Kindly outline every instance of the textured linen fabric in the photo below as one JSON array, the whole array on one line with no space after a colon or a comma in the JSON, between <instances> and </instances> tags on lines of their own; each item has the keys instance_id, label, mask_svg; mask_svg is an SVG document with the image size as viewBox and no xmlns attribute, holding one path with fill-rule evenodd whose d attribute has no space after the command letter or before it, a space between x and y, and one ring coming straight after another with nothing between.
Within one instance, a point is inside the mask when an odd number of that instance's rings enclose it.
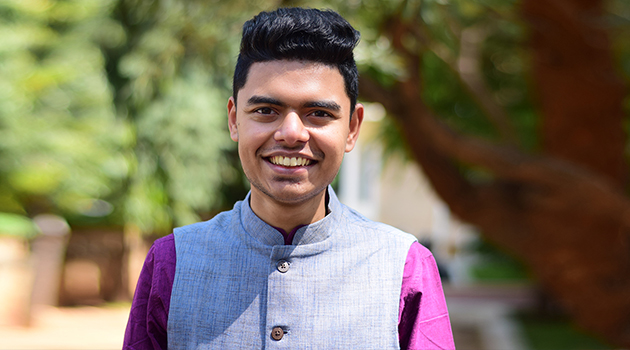
<instances>
[{"instance_id":1,"label":"textured linen fabric","mask_svg":"<svg viewBox=\"0 0 630 350\"><path fill-rule=\"evenodd\" d=\"M406 254L402 283L398 292L399 307L398 312L398 338L402 349L454 349L450 324L437 269L431 253L415 241ZM169 315L170 299L176 265L174 237L170 235L156 241L148 254L136 291L125 335L124 349L166 349L166 332ZM277 232L265 231L272 238L273 244L278 245L283 243L282 235ZM365 341L358 341L354 339L351 348L370 348ZM286 337L300 328L285 327L287 331ZM260 336L269 339L269 333L260 328ZM305 237L303 231L296 234L296 242ZM369 328L370 338L381 329ZM342 348L342 346L331 345L327 348ZM259 343L251 348L265 347ZM317 348L313 343L306 348ZM192 310L190 316L198 311ZM205 308L210 302L200 307Z\"/></svg>"}]
</instances>

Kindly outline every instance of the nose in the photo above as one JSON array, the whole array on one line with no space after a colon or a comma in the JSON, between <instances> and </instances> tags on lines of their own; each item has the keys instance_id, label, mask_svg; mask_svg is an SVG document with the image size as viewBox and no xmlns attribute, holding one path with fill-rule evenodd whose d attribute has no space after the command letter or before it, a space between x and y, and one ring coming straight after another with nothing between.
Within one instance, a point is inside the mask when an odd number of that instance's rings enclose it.
<instances>
[{"instance_id":1,"label":"nose","mask_svg":"<svg viewBox=\"0 0 630 350\"><path fill-rule=\"evenodd\" d=\"M293 112L289 112L283 119L282 123L276 131L273 138L277 141L282 141L289 145L293 145L299 143L307 142L309 139L309 135L308 131L299 115Z\"/></svg>"}]
</instances>

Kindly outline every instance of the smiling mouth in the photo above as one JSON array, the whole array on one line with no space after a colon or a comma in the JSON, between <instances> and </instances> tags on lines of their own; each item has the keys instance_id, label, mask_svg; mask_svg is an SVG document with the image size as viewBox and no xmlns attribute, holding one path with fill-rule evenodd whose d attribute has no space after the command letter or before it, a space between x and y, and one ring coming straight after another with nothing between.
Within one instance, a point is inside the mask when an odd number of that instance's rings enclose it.
<instances>
[{"instance_id":1,"label":"smiling mouth","mask_svg":"<svg viewBox=\"0 0 630 350\"><path fill-rule=\"evenodd\" d=\"M271 164L278 165L288 167L292 167L307 166L312 164L312 160L300 157L291 157L277 156L273 156L268 158Z\"/></svg>"}]
</instances>

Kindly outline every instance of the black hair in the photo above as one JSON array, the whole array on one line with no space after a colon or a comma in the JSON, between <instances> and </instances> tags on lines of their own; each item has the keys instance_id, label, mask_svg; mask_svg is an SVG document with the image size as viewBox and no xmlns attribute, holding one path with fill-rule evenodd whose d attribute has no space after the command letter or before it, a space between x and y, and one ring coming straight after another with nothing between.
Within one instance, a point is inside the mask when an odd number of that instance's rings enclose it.
<instances>
[{"instance_id":1,"label":"black hair","mask_svg":"<svg viewBox=\"0 0 630 350\"><path fill-rule=\"evenodd\" d=\"M277 60L289 60L310 61L332 66L338 69L344 80L346 92L351 101L351 114L356 104L358 95L358 73L353 54L353 50L359 42L360 34L346 20L334 11L298 8L280 8L272 12L262 12L244 24L240 50L233 78L233 97L236 101L238 91L245 85L250 67L253 63Z\"/></svg>"}]
</instances>

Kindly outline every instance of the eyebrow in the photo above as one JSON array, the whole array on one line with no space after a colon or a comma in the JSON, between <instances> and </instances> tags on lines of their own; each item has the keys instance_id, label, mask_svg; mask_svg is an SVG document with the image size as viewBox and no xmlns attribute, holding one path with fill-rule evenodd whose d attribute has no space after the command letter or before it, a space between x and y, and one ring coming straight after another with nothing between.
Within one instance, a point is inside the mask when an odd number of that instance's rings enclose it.
<instances>
[{"instance_id":1,"label":"eyebrow","mask_svg":"<svg viewBox=\"0 0 630 350\"><path fill-rule=\"evenodd\" d=\"M283 107L285 104L279 100L269 97L255 95L248 99L248 105L264 104L268 104L275 105Z\"/></svg>"},{"instance_id":2,"label":"eyebrow","mask_svg":"<svg viewBox=\"0 0 630 350\"><path fill-rule=\"evenodd\" d=\"M311 108L315 107L316 108L322 108L330 110L335 112L339 112L341 110L341 106L335 102L333 101L311 101L304 104L304 107Z\"/></svg>"},{"instance_id":3,"label":"eyebrow","mask_svg":"<svg viewBox=\"0 0 630 350\"><path fill-rule=\"evenodd\" d=\"M341 110L341 106L337 103L333 101L327 100L322 100L318 101L309 101L304 103L302 107L309 108L320 108L327 109L331 111L338 112ZM277 99L271 97L255 95L248 99L248 105L265 104L275 105L277 106L284 107L287 105L285 103Z\"/></svg>"}]
</instances>

